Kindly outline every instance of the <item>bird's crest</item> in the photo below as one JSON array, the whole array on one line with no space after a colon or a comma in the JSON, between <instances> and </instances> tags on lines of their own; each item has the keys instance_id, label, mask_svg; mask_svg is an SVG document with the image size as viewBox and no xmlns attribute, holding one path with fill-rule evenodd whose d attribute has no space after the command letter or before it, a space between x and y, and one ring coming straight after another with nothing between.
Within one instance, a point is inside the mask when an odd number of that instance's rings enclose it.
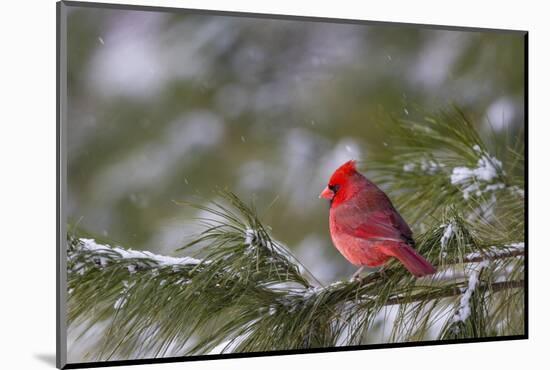
<instances>
[{"instance_id":1,"label":"bird's crest","mask_svg":"<svg viewBox=\"0 0 550 370\"><path fill-rule=\"evenodd\" d=\"M356 164L356 160L349 160L334 171L330 181L332 183L339 183L346 180L349 177L357 173Z\"/></svg>"},{"instance_id":2,"label":"bird's crest","mask_svg":"<svg viewBox=\"0 0 550 370\"><path fill-rule=\"evenodd\" d=\"M356 165L356 160L349 160L338 168L335 172L335 174L338 173L342 175L349 175L354 173L357 172Z\"/></svg>"}]
</instances>

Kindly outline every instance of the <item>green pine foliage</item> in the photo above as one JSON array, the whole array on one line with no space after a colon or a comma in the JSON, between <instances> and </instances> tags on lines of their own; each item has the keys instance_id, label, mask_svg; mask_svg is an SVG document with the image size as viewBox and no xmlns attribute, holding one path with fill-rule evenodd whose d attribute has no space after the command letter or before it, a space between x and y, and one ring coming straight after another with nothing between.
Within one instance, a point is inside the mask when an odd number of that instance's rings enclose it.
<instances>
[{"instance_id":1,"label":"green pine foliage","mask_svg":"<svg viewBox=\"0 0 550 370\"><path fill-rule=\"evenodd\" d=\"M455 110L434 116L398 121L392 126L393 142L379 157L370 158L366 169L369 177L383 186L406 219L411 221L419 251L438 268L436 275L415 279L398 262L392 262L381 271L368 273L360 279L340 281L324 286L294 257L288 248L272 238L268 227L262 224L257 211L230 192L223 192L223 201L205 205L181 205L198 207L212 216L201 219L203 230L192 242L182 247L180 253L190 257L166 257L99 244L71 233L68 239L68 317L71 327L80 328L83 337L92 326L105 328L89 356L90 360L139 358L314 348L377 343L470 338L524 334L524 191L522 139L502 144L484 142L472 124L462 112ZM497 153L495 147L506 148Z\"/></svg>"}]
</instances>

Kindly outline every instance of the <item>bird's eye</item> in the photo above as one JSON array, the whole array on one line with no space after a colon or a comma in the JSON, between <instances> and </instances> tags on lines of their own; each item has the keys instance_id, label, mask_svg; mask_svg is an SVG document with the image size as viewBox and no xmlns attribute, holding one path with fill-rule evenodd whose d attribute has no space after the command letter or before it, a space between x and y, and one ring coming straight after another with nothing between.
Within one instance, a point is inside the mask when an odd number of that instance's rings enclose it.
<instances>
[{"instance_id":1,"label":"bird's eye","mask_svg":"<svg viewBox=\"0 0 550 370\"><path fill-rule=\"evenodd\" d=\"M329 189L335 193L339 190L340 186L338 185L329 184L328 187Z\"/></svg>"}]
</instances>

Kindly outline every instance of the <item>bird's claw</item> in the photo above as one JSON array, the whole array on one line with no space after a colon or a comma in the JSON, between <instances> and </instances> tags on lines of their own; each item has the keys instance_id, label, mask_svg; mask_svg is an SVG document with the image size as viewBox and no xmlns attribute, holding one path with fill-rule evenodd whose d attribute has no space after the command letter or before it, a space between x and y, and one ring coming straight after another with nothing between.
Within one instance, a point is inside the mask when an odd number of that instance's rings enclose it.
<instances>
[{"instance_id":1,"label":"bird's claw","mask_svg":"<svg viewBox=\"0 0 550 370\"><path fill-rule=\"evenodd\" d=\"M360 268L351 276L349 282L361 282L363 279L360 275L363 270L364 270L364 266Z\"/></svg>"},{"instance_id":2,"label":"bird's claw","mask_svg":"<svg viewBox=\"0 0 550 370\"><path fill-rule=\"evenodd\" d=\"M359 276L357 276L353 275L349 280L350 283L356 283L354 282L361 283L363 281L363 277Z\"/></svg>"}]
</instances>

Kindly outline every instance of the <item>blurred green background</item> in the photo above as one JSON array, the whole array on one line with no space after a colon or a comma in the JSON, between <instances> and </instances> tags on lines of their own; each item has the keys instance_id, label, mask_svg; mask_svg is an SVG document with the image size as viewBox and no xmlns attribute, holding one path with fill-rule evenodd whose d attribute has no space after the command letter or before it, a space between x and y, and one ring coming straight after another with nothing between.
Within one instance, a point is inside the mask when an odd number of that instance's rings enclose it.
<instances>
[{"instance_id":1,"label":"blurred green background","mask_svg":"<svg viewBox=\"0 0 550 370\"><path fill-rule=\"evenodd\" d=\"M351 158L365 160L367 170L369 157L391 152L387 117L415 116L418 107L428 111L456 104L471 116L483 134L512 135L523 128L524 61L523 36L518 33L448 31L389 25L358 25L292 20L272 20L241 17L69 7L68 26L68 184L69 222L98 237L128 247L169 254L197 232L196 211L173 203L178 200L205 202L215 198L215 188L228 188L248 202L254 199L265 223L272 227L274 237L291 247L304 264L324 283L349 275L355 270L332 246L328 230L328 203L317 198L335 167Z\"/></svg>"}]
</instances>

